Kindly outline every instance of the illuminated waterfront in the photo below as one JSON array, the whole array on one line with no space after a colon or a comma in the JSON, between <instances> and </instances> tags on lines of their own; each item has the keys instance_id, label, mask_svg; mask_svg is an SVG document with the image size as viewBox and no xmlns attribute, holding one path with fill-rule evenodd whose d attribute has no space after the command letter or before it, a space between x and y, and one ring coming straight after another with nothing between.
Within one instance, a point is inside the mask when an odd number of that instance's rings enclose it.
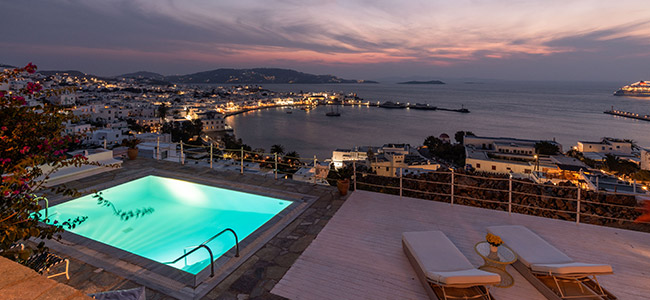
<instances>
[{"instance_id":1,"label":"illuminated waterfront","mask_svg":"<svg viewBox=\"0 0 650 300\"><path fill-rule=\"evenodd\" d=\"M300 85L264 85L265 88L276 91L329 91L356 92L363 100L376 101L395 101L415 103L428 103L433 106L458 108L463 105L470 110L469 114L440 111L428 111L408 109L389 110L372 107L341 107L341 118L325 117L328 108L322 106L308 112L297 110L292 114L286 114L284 109L270 109L250 112L226 118L227 123L234 127L236 135L254 148L259 147L268 149L272 144L280 143L304 156L330 157L332 149L368 145L378 145L391 142L401 142L419 145L428 135L451 134L460 130L469 130L481 135L547 139L556 138L567 150L579 140L597 140L604 136L610 136L633 139L643 146L650 146L650 123L602 114L613 105L618 109L643 113L650 112L650 101L640 98L616 97L612 94L622 83L514 82L499 81L476 84L453 83L433 86L410 86L391 84Z\"/></svg>"}]
</instances>

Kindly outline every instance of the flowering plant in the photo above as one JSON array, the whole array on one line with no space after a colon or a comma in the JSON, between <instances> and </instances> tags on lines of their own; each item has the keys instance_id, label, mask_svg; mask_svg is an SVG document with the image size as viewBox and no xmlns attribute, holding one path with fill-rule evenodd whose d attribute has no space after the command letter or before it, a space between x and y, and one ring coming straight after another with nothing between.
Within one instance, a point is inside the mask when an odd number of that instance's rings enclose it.
<instances>
[{"instance_id":1,"label":"flowering plant","mask_svg":"<svg viewBox=\"0 0 650 300\"><path fill-rule=\"evenodd\" d=\"M91 164L81 155L68 158L67 151L79 144L79 134L65 134L65 123L74 120L74 115L65 111L60 107L41 100L48 97L61 95L62 93L74 91L75 87L67 87L59 89L45 88L37 80L33 80L32 75L36 70L36 66L31 63L22 68L0 70L0 84L12 86L15 81L31 80L25 86L11 90L0 90L0 233L0 250L7 250L19 241L32 238L49 239L63 230L62 226L73 227L80 223L80 219L66 221L57 225L47 225L46 218L39 213L42 208L39 201L43 198L36 196L37 192L43 192L45 180L54 172L64 167ZM52 188L52 192L68 195L75 195L75 190L60 185ZM27 99L30 99L32 105L28 105ZM40 168L47 165L51 168Z\"/></svg>"},{"instance_id":2,"label":"flowering plant","mask_svg":"<svg viewBox=\"0 0 650 300\"><path fill-rule=\"evenodd\" d=\"M486 241L492 246L497 247L504 243L503 242L501 238L499 236L489 233L486 236Z\"/></svg>"}]
</instances>

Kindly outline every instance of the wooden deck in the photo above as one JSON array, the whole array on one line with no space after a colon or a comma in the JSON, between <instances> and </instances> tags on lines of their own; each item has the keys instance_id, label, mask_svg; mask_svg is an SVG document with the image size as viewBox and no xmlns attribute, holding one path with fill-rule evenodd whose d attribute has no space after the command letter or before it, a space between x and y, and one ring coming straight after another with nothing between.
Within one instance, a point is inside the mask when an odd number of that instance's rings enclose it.
<instances>
[{"instance_id":1,"label":"wooden deck","mask_svg":"<svg viewBox=\"0 0 650 300\"><path fill-rule=\"evenodd\" d=\"M638 232L550 219L504 212L437 202L362 191L356 191L347 200L326 226L273 289L271 293L292 299L428 299L425 292L401 248L401 233L409 231L441 230L451 239L465 256L476 266L482 265L482 260L474 251L474 244L485 239L486 227L495 225L518 224L526 226L577 261L612 264L615 275L599 276L600 283L621 299L648 299L650 295L650 234ZM491 288L496 299L544 299L541 294L509 265L508 272L514 276L515 286L505 289Z\"/></svg>"}]
</instances>

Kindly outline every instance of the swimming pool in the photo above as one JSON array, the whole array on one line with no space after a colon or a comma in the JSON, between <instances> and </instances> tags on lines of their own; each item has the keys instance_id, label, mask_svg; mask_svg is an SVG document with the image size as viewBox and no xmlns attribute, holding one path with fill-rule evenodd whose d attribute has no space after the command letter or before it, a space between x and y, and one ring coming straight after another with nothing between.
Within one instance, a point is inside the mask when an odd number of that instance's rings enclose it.
<instances>
[{"instance_id":1,"label":"swimming pool","mask_svg":"<svg viewBox=\"0 0 650 300\"><path fill-rule=\"evenodd\" d=\"M227 189L198 184L182 180L150 175L100 191L104 201L100 203L93 195L84 196L49 208L49 216L52 222L61 222L79 217L88 217L85 221L73 229L67 230L73 233L140 256L164 264L175 260L226 228L234 229L241 241L293 203L290 201ZM200 249L170 266L195 275L210 265L208 252ZM235 240L232 234L227 232L206 244L212 251L216 260L235 245Z\"/></svg>"}]
</instances>

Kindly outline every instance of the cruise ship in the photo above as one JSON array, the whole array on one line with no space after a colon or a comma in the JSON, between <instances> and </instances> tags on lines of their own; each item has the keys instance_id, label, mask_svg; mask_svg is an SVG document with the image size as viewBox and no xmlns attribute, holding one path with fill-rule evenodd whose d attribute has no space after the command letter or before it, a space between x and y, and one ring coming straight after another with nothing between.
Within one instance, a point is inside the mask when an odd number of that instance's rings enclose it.
<instances>
[{"instance_id":1,"label":"cruise ship","mask_svg":"<svg viewBox=\"0 0 650 300\"><path fill-rule=\"evenodd\" d=\"M614 95L619 96L631 96L646 97L650 97L650 81L639 81L632 84L623 87L615 92Z\"/></svg>"}]
</instances>

